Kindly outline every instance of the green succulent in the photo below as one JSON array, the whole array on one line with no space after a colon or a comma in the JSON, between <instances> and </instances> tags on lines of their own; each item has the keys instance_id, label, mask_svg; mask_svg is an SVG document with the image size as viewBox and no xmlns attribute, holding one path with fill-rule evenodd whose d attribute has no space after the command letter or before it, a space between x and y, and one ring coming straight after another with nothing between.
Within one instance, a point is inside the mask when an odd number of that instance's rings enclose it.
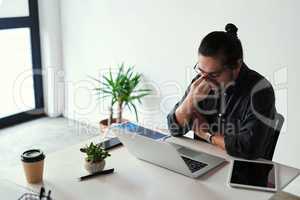
<instances>
[{"instance_id":1,"label":"green succulent","mask_svg":"<svg viewBox=\"0 0 300 200\"><path fill-rule=\"evenodd\" d=\"M96 162L101 161L110 156L111 156L108 152L104 150L101 146L97 145L96 145L92 142L84 148L83 148L79 150L87 155L86 160L89 162Z\"/></svg>"}]
</instances>

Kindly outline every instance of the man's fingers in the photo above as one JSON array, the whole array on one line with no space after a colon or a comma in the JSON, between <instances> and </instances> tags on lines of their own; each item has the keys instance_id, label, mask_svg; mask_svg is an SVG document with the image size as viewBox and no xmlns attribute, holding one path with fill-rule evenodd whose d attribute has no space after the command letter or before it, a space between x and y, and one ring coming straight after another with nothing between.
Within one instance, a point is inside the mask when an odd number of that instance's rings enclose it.
<instances>
[{"instance_id":1,"label":"man's fingers","mask_svg":"<svg viewBox=\"0 0 300 200\"><path fill-rule=\"evenodd\" d=\"M208 87L209 85L209 84L207 80L203 78L199 84L197 85L196 86L197 90L201 90L205 87Z\"/></svg>"},{"instance_id":2,"label":"man's fingers","mask_svg":"<svg viewBox=\"0 0 300 200\"><path fill-rule=\"evenodd\" d=\"M206 77L199 77L193 84L191 90L193 98L196 98L197 102L198 101L202 99L205 99L207 95L208 95L211 90L211 88L207 80L206 81Z\"/></svg>"},{"instance_id":3,"label":"man's fingers","mask_svg":"<svg viewBox=\"0 0 300 200\"><path fill-rule=\"evenodd\" d=\"M218 88L218 82L217 82L213 80L209 80L207 81L209 85L212 89L214 89Z\"/></svg>"},{"instance_id":4,"label":"man's fingers","mask_svg":"<svg viewBox=\"0 0 300 200\"><path fill-rule=\"evenodd\" d=\"M196 86L198 86L204 79L205 81L205 77L204 76L200 76L198 79L197 78L193 84Z\"/></svg>"},{"instance_id":5,"label":"man's fingers","mask_svg":"<svg viewBox=\"0 0 300 200\"><path fill-rule=\"evenodd\" d=\"M211 89L210 85L208 83L204 85L203 88L203 93L207 95Z\"/></svg>"},{"instance_id":6,"label":"man's fingers","mask_svg":"<svg viewBox=\"0 0 300 200\"><path fill-rule=\"evenodd\" d=\"M198 94L203 97L206 96L208 96L206 95L210 92L211 88L206 80L205 80L202 82L196 87L196 92L197 90L196 94Z\"/></svg>"}]
</instances>

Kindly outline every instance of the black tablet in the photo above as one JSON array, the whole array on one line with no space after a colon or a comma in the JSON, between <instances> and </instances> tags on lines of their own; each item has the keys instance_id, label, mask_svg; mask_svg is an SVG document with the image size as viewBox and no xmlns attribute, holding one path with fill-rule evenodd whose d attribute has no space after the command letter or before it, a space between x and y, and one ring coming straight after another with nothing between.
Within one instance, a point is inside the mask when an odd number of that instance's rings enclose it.
<instances>
[{"instance_id":1,"label":"black tablet","mask_svg":"<svg viewBox=\"0 0 300 200\"><path fill-rule=\"evenodd\" d=\"M255 189L260 190L271 191L275 192L278 188L277 183L277 171L276 164L275 164L271 162L257 161L239 160L234 160L233 162L231 171L229 179L229 185L233 187L238 187L250 189Z\"/></svg>"}]
</instances>

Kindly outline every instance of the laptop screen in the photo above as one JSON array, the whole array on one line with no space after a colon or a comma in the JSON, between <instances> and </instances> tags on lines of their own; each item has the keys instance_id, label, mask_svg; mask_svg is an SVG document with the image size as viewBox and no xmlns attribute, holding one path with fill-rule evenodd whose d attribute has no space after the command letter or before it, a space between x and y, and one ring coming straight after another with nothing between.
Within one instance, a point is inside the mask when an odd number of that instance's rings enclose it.
<instances>
[{"instance_id":1,"label":"laptop screen","mask_svg":"<svg viewBox=\"0 0 300 200\"><path fill-rule=\"evenodd\" d=\"M163 134L157 131L146 128L130 122L128 122L112 127L115 128L123 129L130 132L134 134L138 134L143 136L157 140L157 139L161 139L168 136L168 135Z\"/></svg>"}]
</instances>

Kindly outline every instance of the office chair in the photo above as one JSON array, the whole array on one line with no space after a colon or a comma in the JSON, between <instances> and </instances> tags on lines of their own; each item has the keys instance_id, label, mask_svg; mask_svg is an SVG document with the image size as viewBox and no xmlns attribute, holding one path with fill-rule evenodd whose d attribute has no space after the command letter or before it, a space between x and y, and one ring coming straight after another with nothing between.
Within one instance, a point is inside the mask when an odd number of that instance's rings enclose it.
<instances>
[{"instance_id":1,"label":"office chair","mask_svg":"<svg viewBox=\"0 0 300 200\"><path fill-rule=\"evenodd\" d=\"M272 138L272 141L269 145L267 154L265 158L272 161L273 157L277 143L284 121L284 117L279 113L277 113L276 112L275 117L274 134Z\"/></svg>"}]
</instances>

